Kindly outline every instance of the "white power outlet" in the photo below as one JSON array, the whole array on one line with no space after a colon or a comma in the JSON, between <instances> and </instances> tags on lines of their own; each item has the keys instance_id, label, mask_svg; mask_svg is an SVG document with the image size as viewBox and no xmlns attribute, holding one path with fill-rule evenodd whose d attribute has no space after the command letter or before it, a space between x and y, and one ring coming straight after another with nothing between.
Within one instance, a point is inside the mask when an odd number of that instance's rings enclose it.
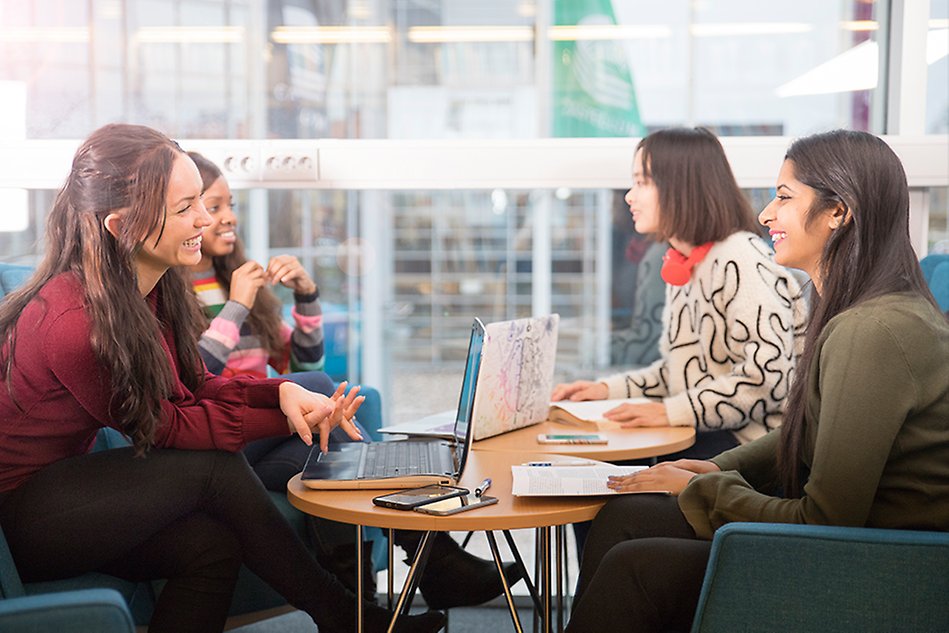
<instances>
[{"instance_id":1,"label":"white power outlet","mask_svg":"<svg viewBox=\"0 0 949 633\"><path fill-rule=\"evenodd\" d=\"M315 150L311 152L302 151L295 149L280 152L280 148L268 147L263 159L261 170L261 181L315 181L318 177L318 163Z\"/></svg>"}]
</instances>

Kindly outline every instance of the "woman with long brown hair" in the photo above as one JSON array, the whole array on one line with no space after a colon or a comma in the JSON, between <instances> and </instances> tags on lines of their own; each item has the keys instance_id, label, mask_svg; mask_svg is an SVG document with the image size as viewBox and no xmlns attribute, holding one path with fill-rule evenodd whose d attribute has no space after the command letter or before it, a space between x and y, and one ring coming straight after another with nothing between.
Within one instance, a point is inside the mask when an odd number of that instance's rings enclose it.
<instances>
[{"instance_id":1,"label":"woman with long brown hair","mask_svg":"<svg viewBox=\"0 0 949 633\"><path fill-rule=\"evenodd\" d=\"M24 581L40 581L99 571L131 580L167 579L156 604L149 631L204 632L223 629L241 562L327 631L351 631L355 621L355 597L311 557L262 487L239 450L250 440L296 433L308 444L316 433L324 451L333 426L342 425L355 440L360 434L350 421L361 403L357 393L315 394L290 381L218 377L206 372L197 348L202 323L199 307L178 269L198 262L203 232L211 221L201 199L201 179L193 162L171 139L147 127L116 124L97 129L77 150L69 176L47 219L46 255L30 282L0 303L0 362L6 387L0 390L0 520ZM99 428L114 427L133 440L134 447L88 453ZM432 613L405 619L404 629L434 631L442 626L443 615ZM369 630L385 631L391 612L369 604L365 611Z\"/></svg>"},{"instance_id":2,"label":"woman with long brown hair","mask_svg":"<svg viewBox=\"0 0 949 633\"><path fill-rule=\"evenodd\" d=\"M777 263L806 271L815 290L804 349L781 429L707 461L683 460L663 463L633 475L611 479L610 486L618 492L665 491L668 495L633 495L610 500L594 520L586 548L569 631L648 631L689 630L697 602L714 530L731 521L751 521L949 531L949 321L938 308L925 283L908 235L909 197L905 173L898 158L883 140L865 132L835 131L799 139L790 146L778 178L775 198L758 216L774 240Z\"/></svg>"}]
</instances>

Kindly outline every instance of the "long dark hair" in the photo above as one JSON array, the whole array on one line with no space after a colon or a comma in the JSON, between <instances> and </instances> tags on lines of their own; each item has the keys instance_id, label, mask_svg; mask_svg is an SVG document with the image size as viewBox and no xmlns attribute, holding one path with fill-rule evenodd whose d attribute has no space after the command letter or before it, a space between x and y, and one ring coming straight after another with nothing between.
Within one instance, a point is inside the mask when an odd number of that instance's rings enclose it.
<instances>
[{"instance_id":1,"label":"long dark hair","mask_svg":"<svg viewBox=\"0 0 949 633\"><path fill-rule=\"evenodd\" d=\"M802 460L807 381L817 341L826 324L835 316L871 298L895 292L915 292L936 303L926 284L911 244L908 226L909 214L909 195L906 177L900 160L884 141L866 132L838 130L802 138L792 143L784 159L792 164L794 177L815 191L815 202L807 212L804 225L809 224L825 211L840 205L847 219L832 232L824 247L819 264L820 294L813 293L804 349L790 394L782 427L782 445L779 455L779 476L786 495L799 498L803 493Z\"/></svg>"},{"instance_id":2,"label":"long dark hair","mask_svg":"<svg viewBox=\"0 0 949 633\"><path fill-rule=\"evenodd\" d=\"M247 322L251 330L260 340L262 347L275 357L280 357L286 348L282 334L283 323L281 317L282 305L279 299L266 285L258 290L254 303L249 312ZM237 237L232 253L226 255L212 257L212 264L216 279L229 295L232 275L233 271L247 261L242 241ZM216 164L197 152L187 152L198 168L202 181L202 188L205 192L214 182L223 177L223 173Z\"/></svg>"},{"instance_id":3,"label":"long dark hair","mask_svg":"<svg viewBox=\"0 0 949 633\"><path fill-rule=\"evenodd\" d=\"M737 231L760 232L750 204L738 185L719 139L706 128L671 128L653 132L639 142L636 150L641 150L644 176L652 179L658 189L660 210L658 239L665 241L673 237L693 245L721 241Z\"/></svg>"},{"instance_id":4,"label":"long dark hair","mask_svg":"<svg viewBox=\"0 0 949 633\"><path fill-rule=\"evenodd\" d=\"M86 311L91 321L91 346L111 377L112 411L125 434L129 436L139 453L143 453L152 443L161 419L161 401L169 395L176 380L159 339L160 326L174 334L181 380L192 390L199 386L205 375L196 343L200 334L200 310L183 276L171 269L157 282L158 304L157 318L141 295L134 260L142 245L142 236L164 226L168 180L175 158L184 152L163 134L143 126L112 124L95 131L77 150L68 179L57 196L47 219L46 253L31 280L0 303L0 341L6 348L1 368L9 391L15 402L12 384L17 324L21 312L51 278L64 273L74 273L82 286ZM124 210L118 239L104 228L106 215L120 209Z\"/></svg>"}]
</instances>

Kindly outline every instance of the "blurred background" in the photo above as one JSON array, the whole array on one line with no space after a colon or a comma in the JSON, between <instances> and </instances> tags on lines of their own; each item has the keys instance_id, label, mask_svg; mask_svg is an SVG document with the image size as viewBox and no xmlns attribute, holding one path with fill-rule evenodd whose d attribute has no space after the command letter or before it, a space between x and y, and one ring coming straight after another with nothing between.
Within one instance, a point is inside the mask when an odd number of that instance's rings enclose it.
<instances>
[{"instance_id":1,"label":"blurred background","mask_svg":"<svg viewBox=\"0 0 949 633\"><path fill-rule=\"evenodd\" d=\"M662 295L656 262L663 249L635 233L623 200L636 139L659 127L705 125L722 137L740 183L758 210L767 203L785 147L794 136L841 127L884 134L904 160L913 190L913 236L919 255L945 249L949 235L949 0L664 0L0 0L0 259L33 265L43 253L44 218L79 141L104 123L119 121L151 125L221 164L235 192L242 236L255 259L286 252L300 257L319 284L327 313L328 372L381 388L390 423L456 406L469 324L475 315L486 322L552 312L562 314L558 377L594 377L611 367L645 364L654 357Z\"/></svg>"}]
</instances>

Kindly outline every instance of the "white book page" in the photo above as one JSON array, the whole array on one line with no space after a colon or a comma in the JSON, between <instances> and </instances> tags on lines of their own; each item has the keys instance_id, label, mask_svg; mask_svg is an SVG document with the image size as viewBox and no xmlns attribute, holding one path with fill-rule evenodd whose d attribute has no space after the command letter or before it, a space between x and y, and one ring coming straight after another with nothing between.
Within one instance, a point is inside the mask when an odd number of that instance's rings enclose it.
<instances>
[{"instance_id":1,"label":"white book page","mask_svg":"<svg viewBox=\"0 0 949 633\"><path fill-rule=\"evenodd\" d=\"M619 466L604 464L589 466L512 466L514 496L590 496L619 494L607 486L607 477L612 476L630 474L645 469L647 466Z\"/></svg>"},{"instance_id":2,"label":"white book page","mask_svg":"<svg viewBox=\"0 0 949 633\"><path fill-rule=\"evenodd\" d=\"M622 404L642 404L656 401L645 398L633 398L631 399L616 399L581 401L573 401L565 400L550 403L552 408L559 408L584 421L600 423L616 423L603 417L605 412Z\"/></svg>"}]
</instances>

